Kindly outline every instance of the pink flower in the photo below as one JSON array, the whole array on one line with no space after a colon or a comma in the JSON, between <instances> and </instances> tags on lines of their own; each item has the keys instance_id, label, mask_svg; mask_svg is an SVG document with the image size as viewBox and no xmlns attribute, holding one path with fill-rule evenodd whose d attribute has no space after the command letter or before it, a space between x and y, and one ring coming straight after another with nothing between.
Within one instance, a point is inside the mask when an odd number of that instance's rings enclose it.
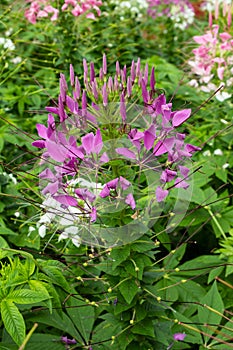
<instances>
[{"instance_id":1,"label":"pink flower","mask_svg":"<svg viewBox=\"0 0 233 350\"><path fill-rule=\"evenodd\" d=\"M184 333L175 333L173 336L174 340L179 341L183 341L186 336L186 334Z\"/></svg>"}]
</instances>

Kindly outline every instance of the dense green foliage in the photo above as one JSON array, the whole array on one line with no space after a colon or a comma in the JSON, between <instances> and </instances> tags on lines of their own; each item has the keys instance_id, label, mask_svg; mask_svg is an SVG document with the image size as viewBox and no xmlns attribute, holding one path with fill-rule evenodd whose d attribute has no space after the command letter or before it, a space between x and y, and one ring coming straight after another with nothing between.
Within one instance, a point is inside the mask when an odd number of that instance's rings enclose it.
<instances>
[{"instance_id":1,"label":"dense green foliage","mask_svg":"<svg viewBox=\"0 0 233 350\"><path fill-rule=\"evenodd\" d=\"M222 102L188 85L190 78L186 62L194 45L192 35L200 35L208 24L206 18L196 19L195 25L182 32L173 28L170 21L157 21L144 14L139 22L129 16L122 19L114 11L114 6L105 0L101 16L92 21L84 16L74 17L64 11L56 23L44 18L33 25L24 18L25 1L3 0L0 9L0 36L9 38L15 46L13 50L0 46L0 150L1 154L0 177L0 310L1 314L0 329L1 339L0 350L24 349L33 350L44 348L48 350L71 349L127 350L178 349L233 349L232 289L233 285L233 214L232 191L233 180L232 135L232 98ZM101 67L104 51L112 72L118 59L122 65L130 65L132 60L141 57L144 65L155 66L156 88L165 91L168 102L171 98L175 108L191 108L194 114L180 131L188 134L188 140L203 148L193 157L197 170L193 176L193 190L189 208L180 219L178 213L174 220L180 221L174 230L169 232L166 227L173 211L177 194L175 189L167 201L162 214L153 227L135 242L119 247L107 249L82 245L78 247L68 240L58 242L56 227L50 226L45 237L39 237L37 223L43 212L40 206L43 199L38 186L38 170L39 154L30 144L36 138L36 123L45 123L47 118L46 105L56 105L59 88L59 73L68 75L70 62L74 66L76 74L82 78L82 60L93 61L96 67ZM173 333L186 333L184 341L174 341Z\"/></svg>"}]
</instances>

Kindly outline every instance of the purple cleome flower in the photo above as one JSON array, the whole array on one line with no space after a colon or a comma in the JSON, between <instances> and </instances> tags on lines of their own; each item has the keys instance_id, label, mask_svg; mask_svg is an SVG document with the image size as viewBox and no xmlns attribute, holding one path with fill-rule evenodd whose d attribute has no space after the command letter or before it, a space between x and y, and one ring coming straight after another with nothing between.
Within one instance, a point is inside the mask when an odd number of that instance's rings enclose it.
<instances>
[{"instance_id":1,"label":"purple cleome flower","mask_svg":"<svg viewBox=\"0 0 233 350\"><path fill-rule=\"evenodd\" d=\"M155 95L155 79L153 66L149 74L148 64L142 70L140 59L135 63L133 60L128 77L126 67L120 68L119 62L116 63L116 72L114 76L107 77L107 60L104 54L103 63L98 75L92 62L88 70L87 60L83 60L84 75L84 89L74 73L73 67L70 65L70 84L72 88L72 96L70 96L65 76L61 74L60 81L60 94L58 100L58 107L47 107L48 115L47 127L41 124L37 124L37 131L41 139L33 142L33 146L43 150L42 161L44 168L39 175L41 182L42 194L49 195L65 208L75 207L84 215L79 215L80 223L93 224L98 223L105 206L109 203L111 209L115 202L117 210L141 210L139 201L144 192L137 185L142 172L153 171L156 178L160 167L161 172L158 178L158 183L154 185L152 202L160 203L166 198L173 187L187 189L189 185L188 181L189 169L184 163L185 159L189 159L201 148L185 143L185 134L177 133L177 128L185 122L191 115L191 109L172 111L172 102L167 103L165 95ZM129 163L135 174L139 174L136 182L135 177L126 177L127 172L120 173L122 166L129 167ZM133 104L140 99L145 106L131 115L130 113ZM112 159L122 165L120 169L113 165ZM79 182L80 178L87 180Z\"/></svg>"}]
</instances>

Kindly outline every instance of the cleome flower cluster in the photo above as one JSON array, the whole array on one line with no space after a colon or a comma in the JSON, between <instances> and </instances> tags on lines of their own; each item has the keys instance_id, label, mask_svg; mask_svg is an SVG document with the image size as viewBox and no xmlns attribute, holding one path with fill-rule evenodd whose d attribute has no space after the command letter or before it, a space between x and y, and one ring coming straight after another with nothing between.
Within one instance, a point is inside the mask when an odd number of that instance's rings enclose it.
<instances>
[{"instance_id":1,"label":"cleome flower cluster","mask_svg":"<svg viewBox=\"0 0 233 350\"><path fill-rule=\"evenodd\" d=\"M186 160L191 158L193 153L201 148L185 142L186 134L177 132L177 128L191 116L190 108L172 112L172 101L167 102L165 94L155 89L154 66L150 71L147 64L142 69L140 59L133 61L129 70L116 62L115 75L108 75L106 55L104 53L101 67L97 73L93 63L88 64L83 59L83 82L76 76L72 65L70 65L70 89L64 75L60 74L60 92L57 106L45 108L49 112L47 126L37 123L37 129L40 139L33 142L33 146L42 149L40 179L41 192L46 197L45 202L53 203L52 207L46 204L50 219L46 216L45 224L51 221L51 215L60 217L60 221L66 221L65 230L62 238L73 238L79 234L82 227L97 227L110 227L109 214L118 221L117 226L122 225L127 217L127 223L136 221L143 217L147 219L153 208L163 202L173 188L188 189L190 170L186 165ZM77 227L71 228L74 222L79 223ZM42 231L45 235L45 226Z\"/></svg>"},{"instance_id":2,"label":"cleome flower cluster","mask_svg":"<svg viewBox=\"0 0 233 350\"><path fill-rule=\"evenodd\" d=\"M231 97L230 91L233 84L233 80L232 76L233 70L233 57L232 53L233 47L233 37L227 32L219 32L219 25L213 25L204 35L192 37L199 46L193 50L194 58L189 60L188 63L190 65L192 74L196 77L190 81L190 85L198 88L202 91L210 93L216 91L221 85L225 88L220 91L216 94L216 99L223 101Z\"/></svg>"},{"instance_id":3,"label":"cleome flower cluster","mask_svg":"<svg viewBox=\"0 0 233 350\"><path fill-rule=\"evenodd\" d=\"M101 0L64 0L61 9L57 7L56 2L51 0L26 0L26 2L30 4L30 7L25 10L25 16L27 20L33 24L35 24L38 19L45 18L50 18L51 21L57 21L59 14L60 10L63 11L70 12L73 16L77 17L81 15L85 14L87 18L95 19L95 11L99 17L101 13L99 6L103 5Z\"/></svg>"}]
</instances>

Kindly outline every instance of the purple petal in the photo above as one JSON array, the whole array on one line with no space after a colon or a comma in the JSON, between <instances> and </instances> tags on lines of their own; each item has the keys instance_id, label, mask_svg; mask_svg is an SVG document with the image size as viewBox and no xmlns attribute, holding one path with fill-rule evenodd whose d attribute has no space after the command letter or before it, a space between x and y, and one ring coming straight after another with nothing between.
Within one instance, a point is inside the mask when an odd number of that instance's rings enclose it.
<instances>
[{"instance_id":1,"label":"purple petal","mask_svg":"<svg viewBox=\"0 0 233 350\"><path fill-rule=\"evenodd\" d=\"M120 97L120 112L122 119L123 123L127 122L126 121L126 108L125 103L124 94L123 91Z\"/></svg>"},{"instance_id":2,"label":"purple petal","mask_svg":"<svg viewBox=\"0 0 233 350\"><path fill-rule=\"evenodd\" d=\"M135 153L126 148L116 148L116 152L119 154L131 159L136 159L136 155L134 154Z\"/></svg>"},{"instance_id":3,"label":"purple petal","mask_svg":"<svg viewBox=\"0 0 233 350\"><path fill-rule=\"evenodd\" d=\"M162 202L167 196L169 192L168 190L163 190L159 185L156 190L156 198L157 202Z\"/></svg>"},{"instance_id":4,"label":"purple petal","mask_svg":"<svg viewBox=\"0 0 233 350\"><path fill-rule=\"evenodd\" d=\"M94 138L93 149L93 150L96 154L100 154L99 153L101 150L103 146L102 137L100 130L101 129L98 129Z\"/></svg>"},{"instance_id":5,"label":"purple petal","mask_svg":"<svg viewBox=\"0 0 233 350\"><path fill-rule=\"evenodd\" d=\"M48 185L41 191L43 195L47 195L45 194L49 193L52 195L53 195L58 192L59 186L58 181L54 182L48 183Z\"/></svg>"},{"instance_id":6,"label":"purple petal","mask_svg":"<svg viewBox=\"0 0 233 350\"><path fill-rule=\"evenodd\" d=\"M150 87L153 92L154 92L155 82L156 84L155 77L155 67L153 66L151 70L150 81Z\"/></svg>"},{"instance_id":7,"label":"purple petal","mask_svg":"<svg viewBox=\"0 0 233 350\"><path fill-rule=\"evenodd\" d=\"M106 152L104 152L100 158L100 163L107 163L109 160L109 158Z\"/></svg>"},{"instance_id":8,"label":"purple petal","mask_svg":"<svg viewBox=\"0 0 233 350\"><path fill-rule=\"evenodd\" d=\"M190 169L184 166L179 166L179 168L180 172L183 177L187 177L190 170Z\"/></svg>"},{"instance_id":9,"label":"purple petal","mask_svg":"<svg viewBox=\"0 0 233 350\"><path fill-rule=\"evenodd\" d=\"M46 144L45 141L41 140L37 140L37 141L32 142L32 146L39 148L46 148Z\"/></svg>"},{"instance_id":10,"label":"purple petal","mask_svg":"<svg viewBox=\"0 0 233 350\"><path fill-rule=\"evenodd\" d=\"M74 197L67 195L56 195L58 196L54 196L52 197L60 203L68 207L69 206L77 206L78 202L77 201Z\"/></svg>"},{"instance_id":11,"label":"purple petal","mask_svg":"<svg viewBox=\"0 0 233 350\"><path fill-rule=\"evenodd\" d=\"M116 178L112 180L107 183L106 184L109 189L116 189L117 186L119 181L119 178Z\"/></svg>"},{"instance_id":12,"label":"purple petal","mask_svg":"<svg viewBox=\"0 0 233 350\"><path fill-rule=\"evenodd\" d=\"M101 198L105 198L105 197L109 196L110 192L110 190L106 184L103 189L101 191L99 195Z\"/></svg>"},{"instance_id":13,"label":"purple petal","mask_svg":"<svg viewBox=\"0 0 233 350\"><path fill-rule=\"evenodd\" d=\"M182 333L175 333L173 336L174 340L181 341L183 341L186 336L186 334Z\"/></svg>"},{"instance_id":14,"label":"purple petal","mask_svg":"<svg viewBox=\"0 0 233 350\"><path fill-rule=\"evenodd\" d=\"M167 170L163 171L161 176L160 179L163 183L166 183L172 181L177 174L177 172L175 171L169 170L171 169L165 169Z\"/></svg>"},{"instance_id":15,"label":"purple petal","mask_svg":"<svg viewBox=\"0 0 233 350\"><path fill-rule=\"evenodd\" d=\"M122 189L125 190L130 186L131 186L131 184L128 180L121 176L120 177L120 184Z\"/></svg>"},{"instance_id":16,"label":"purple petal","mask_svg":"<svg viewBox=\"0 0 233 350\"><path fill-rule=\"evenodd\" d=\"M82 142L82 146L83 146L87 154L90 154L91 153L93 149L94 139L94 135L92 132L86 135L81 138Z\"/></svg>"},{"instance_id":17,"label":"purple petal","mask_svg":"<svg viewBox=\"0 0 233 350\"><path fill-rule=\"evenodd\" d=\"M134 210L136 208L136 204L133 196L131 193L127 195L125 201L126 204L130 205L130 207Z\"/></svg>"},{"instance_id":18,"label":"purple petal","mask_svg":"<svg viewBox=\"0 0 233 350\"><path fill-rule=\"evenodd\" d=\"M144 132L144 145L147 150L150 150L152 147L154 143L156 137L155 134L155 129L154 125L151 125L149 129Z\"/></svg>"},{"instance_id":19,"label":"purple petal","mask_svg":"<svg viewBox=\"0 0 233 350\"><path fill-rule=\"evenodd\" d=\"M181 178L179 176L175 181L175 187L178 188L182 188L187 189L189 186L189 184Z\"/></svg>"},{"instance_id":20,"label":"purple petal","mask_svg":"<svg viewBox=\"0 0 233 350\"><path fill-rule=\"evenodd\" d=\"M96 207L92 207L92 210L90 216L91 220L89 221L94 222L95 222L97 218L97 214Z\"/></svg>"},{"instance_id":21,"label":"purple petal","mask_svg":"<svg viewBox=\"0 0 233 350\"><path fill-rule=\"evenodd\" d=\"M62 162L65 160L67 154L67 150L61 145L56 143L49 140L48 139L46 143L47 149L47 150L51 158L55 160L55 161Z\"/></svg>"},{"instance_id":22,"label":"purple petal","mask_svg":"<svg viewBox=\"0 0 233 350\"><path fill-rule=\"evenodd\" d=\"M191 109L186 109L179 111L175 112L174 117L173 115L172 123L173 127L177 127L181 125L183 123L190 117L191 113Z\"/></svg>"},{"instance_id":23,"label":"purple petal","mask_svg":"<svg viewBox=\"0 0 233 350\"><path fill-rule=\"evenodd\" d=\"M47 139L47 127L45 125L41 124L36 124L37 131L39 136L45 139Z\"/></svg>"},{"instance_id":24,"label":"purple petal","mask_svg":"<svg viewBox=\"0 0 233 350\"><path fill-rule=\"evenodd\" d=\"M186 151L191 152L195 152L201 150L201 148L190 144L186 144L185 149Z\"/></svg>"},{"instance_id":25,"label":"purple petal","mask_svg":"<svg viewBox=\"0 0 233 350\"><path fill-rule=\"evenodd\" d=\"M70 80L71 86L74 86L75 80L74 70L72 64L70 64Z\"/></svg>"},{"instance_id":26,"label":"purple petal","mask_svg":"<svg viewBox=\"0 0 233 350\"><path fill-rule=\"evenodd\" d=\"M108 74L107 73L107 63L106 54L104 54L103 57L103 69L102 67L104 75Z\"/></svg>"},{"instance_id":27,"label":"purple petal","mask_svg":"<svg viewBox=\"0 0 233 350\"><path fill-rule=\"evenodd\" d=\"M49 168L47 168L39 174L39 178L44 179L49 179L53 180L57 179L57 178Z\"/></svg>"},{"instance_id":28,"label":"purple petal","mask_svg":"<svg viewBox=\"0 0 233 350\"><path fill-rule=\"evenodd\" d=\"M162 141L159 141L154 148L153 153L155 156L159 156L167 152L168 152L167 148L164 146Z\"/></svg>"},{"instance_id":29,"label":"purple petal","mask_svg":"<svg viewBox=\"0 0 233 350\"><path fill-rule=\"evenodd\" d=\"M59 115L59 109L56 107L51 107L47 106L49 107L45 107L45 110L51 113L53 113L57 115Z\"/></svg>"}]
</instances>

